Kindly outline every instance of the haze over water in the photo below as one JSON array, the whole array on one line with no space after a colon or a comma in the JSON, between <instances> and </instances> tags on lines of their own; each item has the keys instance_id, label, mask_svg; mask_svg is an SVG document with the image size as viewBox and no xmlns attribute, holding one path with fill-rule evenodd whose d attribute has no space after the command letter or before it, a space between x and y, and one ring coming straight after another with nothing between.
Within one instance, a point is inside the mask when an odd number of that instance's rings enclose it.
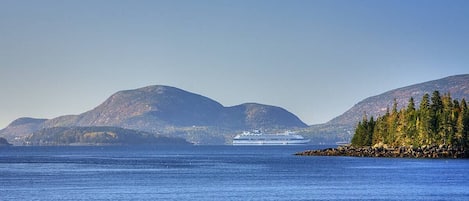
<instances>
[{"instance_id":1,"label":"haze over water","mask_svg":"<svg viewBox=\"0 0 469 201\"><path fill-rule=\"evenodd\" d=\"M469 30L469 2L464 0L400 1L379 1L371 0L343 1L337 0L293 1L263 0L195 1L165 0L151 1L103 0L97 1L23 0L1 0L0 5L0 83L0 129L19 117L51 118L71 114L79 114L94 108L115 92L152 85L168 85L213 98L227 107L247 102L255 102L283 107L297 115L307 124L324 123L341 114L363 99L397 88L459 74L468 74Z\"/></svg>"}]
</instances>

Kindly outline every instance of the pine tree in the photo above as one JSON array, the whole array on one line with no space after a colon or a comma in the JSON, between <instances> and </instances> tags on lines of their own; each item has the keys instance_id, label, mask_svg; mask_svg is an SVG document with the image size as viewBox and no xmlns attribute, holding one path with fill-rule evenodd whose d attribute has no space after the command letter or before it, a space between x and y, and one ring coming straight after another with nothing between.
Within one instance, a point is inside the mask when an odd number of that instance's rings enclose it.
<instances>
[{"instance_id":1,"label":"pine tree","mask_svg":"<svg viewBox=\"0 0 469 201\"><path fill-rule=\"evenodd\" d=\"M438 117L438 126L437 124L438 129L437 138L440 140L435 143L440 144L452 144L455 134L455 122L453 122L452 114L453 112L453 103L451 98L449 94L445 94L441 97L442 107L441 105L442 108L440 113Z\"/></svg>"},{"instance_id":2,"label":"pine tree","mask_svg":"<svg viewBox=\"0 0 469 201\"><path fill-rule=\"evenodd\" d=\"M465 103L459 106L460 110L458 114L456 125L455 144L458 146L465 146L465 137L466 137L464 132L465 130L464 126L465 127L464 123L465 119L465 115L467 108L465 108Z\"/></svg>"},{"instance_id":3,"label":"pine tree","mask_svg":"<svg viewBox=\"0 0 469 201\"><path fill-rule=\"evenodd\" d=\"M414 99L410 97L407 108L397 111L397 102L395 99L391 114L388 108L385 115L378 117L375 122L373 116L368 120L365 113L363 120L358 123L355 134L352 140L352 145L357 146L368 146L382 143L393 146L410 146L408 145L418 146L436 144L444 144L462 147L469 148L469 109L465 100L458 101L451 98L450 94L445 94L441 97L438 91L432 93L431 102L429 94L425 94L420 103L420 107L416 110Z\"/></svg>"},{"instance_id":4,"label":"pine tree","mask_svg":"<svg viewBox=\"0 0 469 201\"><path fill-rule=\"evenodd\" d=\"M372 116L368 121L366 115L364 115L363 120L358 123L355 133L352 139L352 145L357 146L371 146L373 137L375 122Z\"/></svg>"},{"instance_id":5,"label":"pine tree","mask_svg":"<svg viewBox=\"0 0 469 201\"><path fill-rule=\"evenodd\" d=\"M409 102L407 108L407 112L414 111L415 111L415 102L413 97L412 96L409 100Z\"/></svg>"},{"instance_id":6,"label":"pine tree","mask_svg":"<svg viewBox=\"0 0 469 201\"><path fill-rule=\"evenodd\" d=\"M438 136L440 128L440 123L442 120L443 105L439 91L435 91L432 93L431 102L432 100L430 107L431 107L430 118L430 128L429 139L432 141L429 143L433 144L438 143L440 140L439 136Z\"/></svg>"},{"instance_id":7,"label":"pine tree","mask_svg":"<svg viewBox=\"0 0 469 201\"><path fill-rule=\"evenodd\" d=\"M426 93L422 98L422 100L419 107L419 111L417 113L417 133L418 137L417 141L417 145L421 146L419 145L429 144L430 130L431 118L430 120L431 110L430 105L429 94Z\"/></svg>"},{"instance_id":8,"label":"pine tree","mask_svg":"<svg viewBox=\"0 0 469 201\"><path fill-rule=\"evenodd\" d=\"M406 124L406 131L405 129L406 137L406 144L413 144L417 135L417 125L416 121L417 121L415 105L414 99L412 96L409 100L408 106L405 112Z\"/></svg>"},{"instance_id":9,"label":"pine tree","mask_svg":"<svg viewBox=\"0 0 469 201\"><path fill-rule=\"evenodd\" d=\"M406 143L407 133L407 120L406 113L404 109L403 109L397 113L397 119L396 128L393 145L396 146L401 145L405 145Z\"/></svg>"},{"instance_id":10,"label":"pine tree","mask_svg":"<svg viewBox=\"0 0 469 201\"><path fill-rule=\"evenodd\" d=\"M387 122L390 115L389 110L389 108L387 108L387 110L384 116L377 118L376 122L375 123L374 131L372 137L372 145L374 145L385 142L384 136L388 135L388 129Z\"/></svg>"},{"instance_id":11,"label":"pine tree","mask_svg":"<svg viewBox=\"0 0 469 201\"><path fill-rule=\"evenodd\" d=\"M372 144L373 135L374 131L375 123L373 116L372 116L368 122L367 120L367 123L365 127L366 131L366 134L364 142L365 146L371 146Z\"/></svg>"},{"instance_id":12,"label":"pine tree","mask_svg":"<svg viewBox=\"0 0 469 201\"><path fill-rule=\"evenodd\" d=\"M364 146L364 142L365 130L362 122L360 121L357 125L357 126L355 130L355 134L354 134L352 139L351 142L353 146L359 146L357 147Z\"/></svg>"},{"instance_id":13,"label":"pine tree","mask_svg":"<svg viewBox=\"0 0 469 201\"><path fill-rule=\"evenodd\" d=\"M464 148L469 149L469 109L465 100L466 99L462 99L460 105L462 116L462 122L461 129L462 137L462 141L461 143Z\"/></svg>"},{"instance_id":14,"label":"pine tree","mask_svg":"<svg viewBox=\"0 0 469 201\"><path fill-rule=\"evenodd\" d=\"M388 122L387 122L389 130L388 129L387 139L385 136L385 143L388 144L392 145L394 146L397 133L398 121L397 102L395 98L394 101L392 111L390 115L390 118L388 118Z\"/></svg>"},{"instance_id":15,"label":"pine tree","mask_svg":"<svg viewBox=\"0 0 469 201\"><path fill-rule=\"evenodd\" d=\"M419 141L418 139L420 145L427 144L431 141L429 141L430 135L430 123L431 125L430 115L431 111L430 106L430 95L426 94L422 96L422 100L420 103L420 109L418 113L417 112L418 116L419 125L417 128L419 137Z\"/></svg>"}]
</instances>

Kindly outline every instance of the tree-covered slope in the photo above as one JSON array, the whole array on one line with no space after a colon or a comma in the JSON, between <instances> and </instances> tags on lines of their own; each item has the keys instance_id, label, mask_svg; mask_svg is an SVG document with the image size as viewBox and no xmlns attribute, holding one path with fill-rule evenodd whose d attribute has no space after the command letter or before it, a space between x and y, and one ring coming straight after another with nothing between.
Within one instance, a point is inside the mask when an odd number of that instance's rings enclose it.
<instances>
[{"instance_id":1,"label":"tree-covered slope","mask_svg":"<svg viewBox=\"0 0 469 201\"><path fill-rule=\"evenodd\" d=\"M181 138L175 138L139 131L114 127L55 127L53 128L47 128L36 131L25 139L25 145L38 145L40 146L45 145L49 146L64 145L129 145L152 144L173 144L186 145L190 143Z\"/></svg>"},{"instance_id":2,"label":"tree-covered slope","mask_svg":"<svg viewBox=\"0 0 469 201\"><path fill-rule=\"evenodd\" d=\"M371 97L365 99L356 104L346 112L339 116L324 124L317 125L313 125L301 131L304 136L314 139L313 142L320 143L324 143L328 144L340 141L346 141L350 142L358 122L361 121L365 112L368 117L374 116L375 118L384 115L388 109L391 110L396 99L396 101L398 110L406 107L410 98L413 97L416 105L419 106L421 99L425 93L431 94L435 90L440 91L442 94L449 93L453 99L464 99L469 100L469 74L462 75L457 75L422 83L396 89Z\"/></svg>"},{"instance_id":3,"label":"tree-covered slope","mask_svg":"<svg viewBox=\"0 0 469 201\"><path fill-rule=\"evenodd\" d=\"M455 99L453 100L449 94L440 95L439 91L434 91L431 95L425 94L421 99L420 106L417 108L413 98L410 98L407 107L400 110L397 109L397 103L395 103L392 110L377 118L376 120L372 117L368 118L364 117L362 121L357 125L352 141L352 145L357 146L369 146L382 144L392 146L417 146L417 147L429 145L447 145L459 147L469 148L469 110L465 99L459 100Z\"/></svg>"},{"instance_id":4,"label":"tree-covered slope","mask_svg":"<svg viewBox=\"0 0 469 201\"><path fill-rule=\"evenodd\" d=\"M328 122L330 124L355 125L362 119L364 112L369 116L377 117L385 114L386 110L392 107L395 99L397 103L397 110L407 106L409 98L413 97L417 106L420 102L424 94L428 93L429 94L436 90L442 93L448 93L455 99L469 98L469 74L464 75L458 75L436 80L413 85L389 91L382 94L364 99L343 114L335 118Z\"/></svg>"}]
</instances>

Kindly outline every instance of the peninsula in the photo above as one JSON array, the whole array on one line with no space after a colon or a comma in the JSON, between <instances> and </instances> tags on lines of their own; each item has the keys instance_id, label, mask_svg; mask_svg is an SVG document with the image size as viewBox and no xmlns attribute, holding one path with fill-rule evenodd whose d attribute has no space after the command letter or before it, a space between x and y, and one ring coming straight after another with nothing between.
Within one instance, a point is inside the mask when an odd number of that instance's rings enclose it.
<instances>
[{"instance_id":1,"label":"peninsula","mask_svg":"<svg viewBox=\"0 0 469 201\"><path fill-rule=\"evenodd\" d=\"M423 96L418 109L415 106L414 98L410 98L407 107L398 111L396 100L391 111L387 110L386 114L377 118L376 121L372 116L368 119L365 114L362 121L358 123L350 145L320 150L310 150L298 153L295 155L342 156L379 157L402 157L425 158L469 158L469 111L465 99L460 100L453 100L449 94L440 95L440 91L434 91L431 96L428 93Z\"/></svg>"}]
</instances>

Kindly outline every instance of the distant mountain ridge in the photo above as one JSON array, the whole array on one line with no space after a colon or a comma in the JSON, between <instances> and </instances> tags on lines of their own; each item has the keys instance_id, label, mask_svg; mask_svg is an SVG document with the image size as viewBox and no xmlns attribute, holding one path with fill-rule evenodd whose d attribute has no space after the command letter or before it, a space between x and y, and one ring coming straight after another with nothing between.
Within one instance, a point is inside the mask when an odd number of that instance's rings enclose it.
<instances>
[{"instance_id":1,"label":"distant mountain ridge","mask_svg":"<svg viewBox=\"0 0 469 201\"><path fill-rule=\"evenodd\" d=\"M170 125L181 126L205 125L218 120L218 113L223 109L222 105L208 98L172 87L164 86L151 86L138 89L121 91L114 94L104 102L92 110L79 115L65 116L59 117L46 122L46 127L69 126L106 126L137 127L144 130L155 130L151 127ZM152 121L156 125L144 125L148 121ZM216 114L212 116L208 114Z\"/></svg>"},{"instance_id":2,"label":"distant mountain ridge","mask_svg":"<svg viewBox=\"0 0 469 201\"><path fill-rule=\"evenodd\" d=\"M307 126L298 117L282 108L254 103L247 103L230 107L226 107L209 98L172 87L155 85L132 90L121 91L114 94L96 108L78 115L67 115L48 120L44 119L20 118L14 121L7 127L0 131L0 137L4 137L11 143L17 144L33 133L41 129L60 127L98 127L103 126L118 127L157 134L180 137L197 144L224 144L229 143L233 136L241 131L254 129L269 130L294 130L308 138L312 139L312 143L327 144L350 141L357 123L362 119L364 114L376 117L385 113L387 108L391 108L395 98L399 109L406 106L410 97L414 97L417 106L419 105L420 99L426 92L430 94L437 89L441 94L450 93L452 98L460 100L464 98L469 102L469 74L452 76L396 89L364 99L341 115L324 124Z\"/></svg>"},{"instance_id":3,"label":"distant mountain ridge","mask_svg":"<svg viewBox=\"0 0 469 201\"><path fill-rule=\"evenodd\" d=\"M24 141L25 137L40 129L60 127L98 127L102 126L117 127L159 134L175 135L179 137L183 137L195 143L224 143L232 134L242 130L261 129L294 129L308 127L298 117L283 108L255 103L248 103L230 107L225 107L219 103L209 98L173 87L158 85L131 90L120 91L112 95L96 108L78 115L67 115L48 120L19 118L13 122L6 128L0 131L0 136L4 136L11 142Z\"/></svg>"},{"instance_id":4,"label":"distant mountain ridge","mask_svg":"<svg viewBox=\"0 0 469 201\"><path fill-rule=\"evenodd\" d=\"M396 89L374 96L365 99L356 104L346 112L324 124L317 125L313 125L308 128L301 131L301 133L314 139L319 142L332 143L335 141L350 141L356 125L363 117L365 113L368 118L372 116L375 118L382 115L386 112L387 108L391 109L395 98L399 109L406 107L410 98L413 97L418 108L422 96L427 92L430 96L434 90L438 90L441 94L450 93L452 98L460 100L464 98L469 102L469 74L464 74L462 75L457 75L413 85L408 86Z\"/></svg>"},{"instance_id":5,"label":"distant mountain ridge","mask_svg":"<svg viewBox=\"0 0 469 201\"><path fill-rule=\"evenodd\" d=\"M9 142L14 144L19 145L23 144L23 141L26 136L42 128L44 123L48 120L46 119L38 119L27 117L24 117L17 119L12 122L5 128L1 130L0 131L0 136L6 138Z\"/></svg>"},{"instance_id":6,"label":"distant mountain ridge","mask_svg":"<svg viewBox=\"0 0 469 201\"><path fill-rule=\"evenodd\" d=\"M250 103L229 107L225 107L219 103L206 97L176 88L167 86L150 86L133 90L120 91L114 94L103 103L94 109L80 115L64 116L53 119L45 122L45 127L71 126L116 126L126 128L148 131L160 131L162 127L184 127L201 126L218 127L234 129L275 128L281 129L295 127L306 127L307 125L294 115L282 108L254 103Z\"/></svg>"},{"instance_id":7,"label":"distant mountain ridge","mask_svg":"<svg viewBox=\"0 0 469 201\"><path fill-rule=\"evenodd\" d=\"M442 94L449 93L453 99L464 99L469 100L469 74L461 75L452 76L436 80L413 85L392 90L379 95L367 98L355 105L343 114L329 121L328 124L347 124L345 125L355 124L362 119L364 112L370 117L372 116L376 117L384 114L388 108L392 109L392 106L395 98L398 104L398 109L406 107L410 98L413 97L417 107L421 101L421 97L426 93L431 95L433 91L437 90Z\"/></svg>"}]
</instances>

